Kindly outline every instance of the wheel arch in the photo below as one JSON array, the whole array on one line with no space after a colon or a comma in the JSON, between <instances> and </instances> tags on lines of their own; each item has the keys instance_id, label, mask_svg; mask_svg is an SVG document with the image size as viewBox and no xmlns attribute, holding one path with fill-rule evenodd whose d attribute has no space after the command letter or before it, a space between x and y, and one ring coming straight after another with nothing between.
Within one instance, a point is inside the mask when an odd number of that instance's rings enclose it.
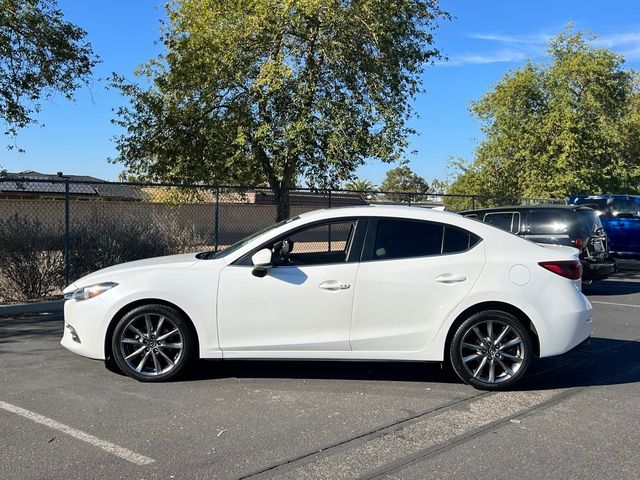
<instances>
[{"instance_id":1,"label":"wheel arch","mask_svg":"<svg viewBox=\"0 0 640 480\"><path fill-rule=\"evenodd\" d=\"M522 322L523 327L530 333L532 341L535 356L539 357L540 353L540 343L539 336L534 324L527 314L517 307L509 303L497 301L486 301L470 306L458 315L449 328L444 345L444 353L443 358L445 363L449 361L449 351L451 342L454 335L459 326L467 319L471 316L482 311L496 310L505 312L512 315Z\"/></svg>"},{"instance_id":2,"label":"wheel arch","mask_svg":"<svg viewBox=\"0 0 640 480\"><path fill-rule=\"evenodd\" d=\"M107 328L104 341L104 345L105 359L108 361L112 359L112 350L111 339L117 324L127 313L135 308L145 305L158 304L170 307L178 311L187 322L191 329L196 341L195 342L196 349L195 358L200 358L200 346L198 334L193 322L187 313L177 305L166 300L155 298L146 298L133 301L121 307L111 319Z\"/></svg>"}]
</instances>

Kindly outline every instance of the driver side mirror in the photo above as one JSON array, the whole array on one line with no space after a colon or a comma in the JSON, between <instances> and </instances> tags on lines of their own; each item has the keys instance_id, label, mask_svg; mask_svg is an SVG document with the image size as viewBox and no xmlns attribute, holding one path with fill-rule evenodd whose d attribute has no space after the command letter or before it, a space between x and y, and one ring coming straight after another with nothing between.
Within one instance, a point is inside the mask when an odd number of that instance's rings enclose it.
<instances>
[{"instance_id":1,"label":"driver side mirror","mask_svg":"<svg viewBox=\"0 0 640 480\"><path fill-rule=\"evenodd\" d=\"M255 253L251 258L251 260L254 266L252 273L255 276L261 278L267 275L267 270L272 264L272 254L271 249L265 248Z\"/></svg>"}]
</instances>

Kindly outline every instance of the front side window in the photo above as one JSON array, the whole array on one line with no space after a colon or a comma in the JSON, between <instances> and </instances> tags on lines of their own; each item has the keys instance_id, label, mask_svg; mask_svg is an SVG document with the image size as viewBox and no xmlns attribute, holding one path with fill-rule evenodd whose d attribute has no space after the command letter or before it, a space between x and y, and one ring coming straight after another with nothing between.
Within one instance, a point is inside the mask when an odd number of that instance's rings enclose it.
<instances>
[{"instance_id":1,"label":"front side window","mask_svg":"<svg viewBox=\"0 0 640 480\"><path fill-rule=\"evenodd\" d=\"M279 256L278 250L282 247L282 242L287 242L288 253L280 258L278 262L283 266L319 265L346 262L355 231L356 220L348 220L314 225L283 236L273 241L274 249L274 255Z\"/></svg>"},{"instance_id":2,"label":"front side window","mask_svg":"<svg viewBox=\"0 0 640 480\"><path fill-rule=\"evenodd\" d=\"M640 204L636 202L633 198L614 198L613 203L613 215L618 217L625 218L640 217Z\"/></svg>"},{"instance_id":3,"label":"front side window","mask_svg":"<svg viewBox=\"0 0 640 480\"><path fill-rule=\"evenodd\" d=\"M349 244L355 228L355 223L350 221L348 222L331 223L312 227L298 232L292 235L287 238L291 246L289 257L292 263L299 264L337 263L346 261Z\"/></svg>"}]
</instances>

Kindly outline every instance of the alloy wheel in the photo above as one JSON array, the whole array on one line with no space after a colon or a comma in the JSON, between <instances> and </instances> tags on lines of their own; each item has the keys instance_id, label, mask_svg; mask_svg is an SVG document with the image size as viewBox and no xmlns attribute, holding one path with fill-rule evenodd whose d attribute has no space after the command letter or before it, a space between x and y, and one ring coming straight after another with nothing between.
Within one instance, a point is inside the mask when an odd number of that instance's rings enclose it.
<instances>
[{"instance_id":1,"label":"alloy wheel","mask_svg":"<svg viewBox=\"0 0 640 480\"><path fill-rule=\"evenodd\" d=\"M154 377L167 374L173 370L179 362L183 354L184 342L183 336L177 324L169 317L161 314L145 313L131 319L122 329L118 341L121 356L130 369L145 377Z\"/></svg>"},{"instance_id":2,"label":"alloy wheel","mask_svg":"<svg viewBox=\"0 0 640 480\"><path fill-rule=\"evenodd\" d=\"M487 319L472 326L465 332L459 345L459 353L462 364L472 379L488 384L498 384L506 382L515 376L524 363L527 352L523 339L515 328L504 322L496 319Z\"/></svg>"}]
</instances>

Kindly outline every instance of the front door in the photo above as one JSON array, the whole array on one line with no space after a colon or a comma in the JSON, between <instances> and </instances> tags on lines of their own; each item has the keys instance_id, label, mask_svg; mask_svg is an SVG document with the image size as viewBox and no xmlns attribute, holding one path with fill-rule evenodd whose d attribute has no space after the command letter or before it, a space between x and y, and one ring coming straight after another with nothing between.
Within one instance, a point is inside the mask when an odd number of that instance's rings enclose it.
<instances>
[{"instance_id":1,"label":"front door","mask_svg":"<svg viewBox=\"0 0 640 480\"><path fill-rule=\"evenodd\" d=\"M268 269L265 277L257 277L252 274L253 267L241 261L224 268L220 276L217 310L220 344L225 357L298 357L313 356L312 352L340 352L349 350L349 331L359 256L353 250L358 221L353 219L317 224L301 228L268 242L272 246L286 239L292 247L290 254L279 264Z\"/></svg>"}]
</instances>

